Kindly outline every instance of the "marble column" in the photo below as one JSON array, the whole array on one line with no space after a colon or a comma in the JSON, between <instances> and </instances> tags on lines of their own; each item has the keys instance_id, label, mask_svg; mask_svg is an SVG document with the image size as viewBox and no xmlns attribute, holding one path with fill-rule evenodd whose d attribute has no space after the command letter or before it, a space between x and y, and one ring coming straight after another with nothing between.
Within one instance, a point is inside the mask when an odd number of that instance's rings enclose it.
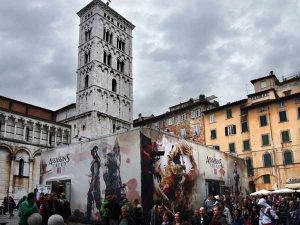
<instances>
[{"instance_id":1,"label":"marble column","mask_svg":"<svg viewBox=\"0 0 300 225\"><path fill-rule=\"evenodd\" d=\"M40 127L40 136L39 143L42 144L42 134L43 128L43 124L41 124Z\"/></svg>"},{"instance_id":2,"label":"marble column","mask_svg":"<svg viewBox=\"0 0 300 225\"><path fill-rule=\"evenodd\" d=\"M5 116L4 125L4 137L6 137L7 130L8 116Z\"/></svg>"},{"instance_id":3,"label":"marble column","mask_svg":"<svg viewBox=\"0 0 300 225\"><path fill-rule=\"evenodd\" d=\"M30 142L35 143L35 133L36 123L33 122L32 129L32 141Z\"/></svg>"},{"instance_id":4,"label":"marble column","mask_svg":"<svg viewBox=\"0 0 300 225\"><path fill-rule=\"evenodd\" d=\"M18 120L19 119L15 118L14 123L14 139L18 138L17 137L17 124Z\"/></svg>"},{"instance_id":5,"label":"marble column","mask_svg":"<svg viewBox=\"0 0 300 225\"><path fill-rule=\"evenodd\" d=\"M48 130L47 137L47 144L49 147L51 143L49 143L50 141L50 135L51 135L50 131L50 127L48 127L48 128L47 132Z\"/></svg>"},{"instance_id":6,"label":"marble column","mask_svg":"<svg viewBox=\"0 0 300 225\"><path fill-rule=\"evenodd\" d=\"M23 135L23 139L25 142L26 138L26 135L27 123L28 122L24 121Z\"/></svg>"},{"instance_id":7,"label":"marble column","mask_svg":"<svg viewBox=\"0 0 300 225\"><path fill-rule=\"evenodd\" d=\"M57 135L58 129L56 128L54 128L54 146L57 146Z\"/></svg>"},{"instance_id":8,"label":"marble column","mask_svg":"<svg viewBox=\"0 0 300 225\"><path fill-rule=\"evenodd\" d=\"M14 171L14 166L16 157L15 154L11 154L10 158L11 162L10 174L9 181L9 195L12 195L13 193L13 187Z\"/></svg>"},{"instance_id":9,"label":"marble column","mask_svg":"<svg viewBox=\"0 0 300 225\"><path fill-rule=\"evenodd\" d=\"M61 131L61 144L64 144L64 134L65 130L63 128Z\"/></svg>"},{"instance_id":10,"label":"marble column","mask_svg":"<svg viewBox=\"0 0 300 225\"><path fill-rule=\"evenodd\" d=\"M71 142L71 132L69 130L67 133L67 144L70 144Z\"/></svg>"},{"instance_id":11,"label":"marble column","mask_svg":"<svg viewBox=\"0 0 300 225\"><path fill-rule=\"evenodd\" d=\"M32 184L33 178L33 165L34 161L35 160L31 159L29 161L29 183L28 190L29 192L33 192Z\"/></svg>"}]
</instances>

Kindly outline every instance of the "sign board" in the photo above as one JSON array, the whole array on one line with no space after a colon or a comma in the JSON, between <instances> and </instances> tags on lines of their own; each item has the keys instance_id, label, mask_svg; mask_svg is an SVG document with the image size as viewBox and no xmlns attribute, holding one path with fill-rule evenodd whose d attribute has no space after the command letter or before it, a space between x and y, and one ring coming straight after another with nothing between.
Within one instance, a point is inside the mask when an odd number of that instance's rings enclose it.
<instances>
[{"instance_id":1,"label":"sign board","mask_svg":"<svg viewBox=\"0 0 300 225\"><path fill-rule=\"evenodd\" d=\"M51 185L40 184L38 185L37 186L37 191L36 198L38 199L41 193L47 194L51 194Z\"/></svg>"}]
</instances>

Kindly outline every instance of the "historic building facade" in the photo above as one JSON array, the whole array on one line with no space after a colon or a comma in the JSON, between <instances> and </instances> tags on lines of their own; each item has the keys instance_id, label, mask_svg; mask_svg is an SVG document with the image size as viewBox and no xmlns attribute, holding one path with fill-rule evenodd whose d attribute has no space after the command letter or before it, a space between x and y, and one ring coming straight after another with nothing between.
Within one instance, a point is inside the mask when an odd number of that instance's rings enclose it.
<instances>
[{"instance_id":1,"label":"historic building facade","mask_svg":"<svg viewBox=\"0 0 300 225\"><path fill-rule=\"evenodd\" d=\"M7 195L13 195L17 199L21 197L29 191L36 187L36 184L39 184L40 162L40 154L42 149L52 148L59 145L70 143L70 126L65 124L59 123L55 121L56 112L4 97L0 96L0 169L1 167L0 176L0 199Z\"/></svg>"},{"instance_id":2,"label":"historic building facade","mask_svg":"<svg viewBox=\"0 0 300 225\"><path fill-rule=\"evenodd\" d=\"M77 13L80 19L79 30L78 63L77 78L76 103L68 105L56 111L53 111L5 97L0 97L0 199L8 195L13 195L17 199L35 188L40 181L40 154L42 150L54 148L61 145L79 141L83 138L90 139L109 134L128 130L132 127L133 103L132 50L132 31L135 26L100 0L94 0Z\"/></svg>"},{"instance_id":3,"label":"historic building facade","mask_svg":"<svg viewBox=\"0 0 300 225\"><path fill-rule=\"evenodd\" d=\"M141 113L138 119L134 120L133 126L138 127L142 126L149 127L165 131L185 139L193 141L200 144L205 144L204 126L203 121L203 116L202 112L209 109L214 108L218 106L218 102L214 101L215 96L211 96L206 98L204 95L200 95L198 99L191 99L188 101L169 107L169 111L163 114L156 116L152 115L148 117L143 117Z\"/></svg>"},{"instance_id":4,"label":"historic building facade","mask_svg":"<svg viewBox=\"0 0 300 225\"><path fill-rule=\"evenodd\" d=\"M300 179L299 175L300 163L300 90L300 73L295 74L280 81L277 78L271 70L270 75L250 81L254 87L254 93L247 96L247 98L212 109L204 112L205 140L207 145L221 150L235 154L246 159L249 178L251 179L249 184L251 189L265 189L272 190L285 187L294 188L300 188Z\"/></svg>"}]
</instances>

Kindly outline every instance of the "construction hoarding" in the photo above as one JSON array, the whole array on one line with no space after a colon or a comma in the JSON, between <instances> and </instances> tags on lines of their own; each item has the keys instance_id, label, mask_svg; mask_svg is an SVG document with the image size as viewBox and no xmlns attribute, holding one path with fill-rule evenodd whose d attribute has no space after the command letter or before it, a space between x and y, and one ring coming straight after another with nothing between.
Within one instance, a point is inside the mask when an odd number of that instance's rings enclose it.
<instances>
[{"instance_id":1,"label":"construction hoarding","mask_svg":"<svg viewBox=\"0 0 300 225\"><path fill-rule=\"evenodd\" d=\"M102 201L106 198L113 199L118 202L122 201L125 196L130 201L137 199L141 201L146 212L153 207L155 199L161 199L166 207L173 211L186 211L201 206L208 193L216 195L223 194L227 191L239 194L247 192L247 181L245 161L231 155L187 141L159 131L146 128L141 128L122 133L84 142L80 142L42 152L41 169L42 180L44 184L52 184L52 190L58 192L65 192L71 202L72 209L81 213L83 218L96 220L100 218L99 210Z\"/></svg>"}]
</instances>

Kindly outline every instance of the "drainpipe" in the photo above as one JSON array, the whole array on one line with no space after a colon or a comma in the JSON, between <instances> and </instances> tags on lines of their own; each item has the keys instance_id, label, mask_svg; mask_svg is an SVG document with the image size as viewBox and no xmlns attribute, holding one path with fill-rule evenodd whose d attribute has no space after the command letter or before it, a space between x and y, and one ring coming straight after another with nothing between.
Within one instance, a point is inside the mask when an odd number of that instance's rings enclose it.
<instances>
[{"instance_id":1,"label":"drainpipe","mask_svg":"<svg viewBox=\"0 0 300 225\"><path fill-rule=\"evenodd\" d=\"M274 164L276 175L276 181L277 185L276 186L278 190L279 188L279 184L280 186L279 181L281 180L280 173L279 169L277 165L277 157L274 145L273 131L272 129L271 118L270 111L270 107L268 106L269 123L270 130L271 134L272 147L272 151L274 156Z\"/></svg>"}]
</instances>

